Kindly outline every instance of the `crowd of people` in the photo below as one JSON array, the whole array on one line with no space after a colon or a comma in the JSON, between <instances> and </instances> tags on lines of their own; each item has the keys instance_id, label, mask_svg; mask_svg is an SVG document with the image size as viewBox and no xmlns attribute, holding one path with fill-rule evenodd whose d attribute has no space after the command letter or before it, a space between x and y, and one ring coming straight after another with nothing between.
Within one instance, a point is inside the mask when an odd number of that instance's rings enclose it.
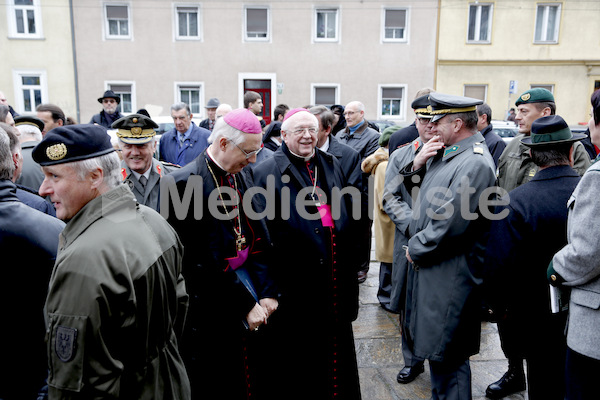
<instances>
[{"instance_id":1,"label":"crowd of people","mask_svg":"<svg viewBox=\"0 0 600 400\"><path fill-rule=\"evenodd\" d=\"M375 237L376 259L380 262L378 300L385 311L399 315L404 366L397 374L398 384L411 384L429 364L432 400L473 398L469 357L479 352L481 320L496 322L509 370L486 388L486 397L496 400L527 389L530 400L595 399L594 380L600 369L599 337L600 265L593 233L600 147L600 91L593 92L588 134L573 134L557 109L552 93L539 87L520 94L513 117L520 134L507 144L493 132L491 107L480 100L422 88L411 103L416 120L406 128L390 127L381 132L365 118L365 105L359 101L330 106L275 107L273 122L267 125L260 116L263 108L261 95L249 90L239 110L212 97L206 104L207 118L196 126L188 104L175 102L170 109L174 127L157 139L158 126L144 108L126 116L118 113L120 97L108 89L98 100L103 109L86 124L73 124L55 104L40 104L36 116L19 116L1 97L0 112L0 249L27 255L27 289L15 299L15 284L23 278L23 268L3 268L0 281L3 309L13 328L0 332L0 399L142 399L361 399L352 323L357 318L359 285L365 281L371 259L371 234Z\"/></svg>"}]
</instances>

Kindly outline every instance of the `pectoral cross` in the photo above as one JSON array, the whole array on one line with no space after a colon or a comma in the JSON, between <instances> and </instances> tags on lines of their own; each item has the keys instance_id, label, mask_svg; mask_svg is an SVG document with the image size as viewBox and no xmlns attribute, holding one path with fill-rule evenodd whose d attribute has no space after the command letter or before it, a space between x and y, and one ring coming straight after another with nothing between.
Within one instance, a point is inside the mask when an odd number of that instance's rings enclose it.
<instances>
[{"instance_id":1,"label":"pectoral cross","mask_svg":"<svg viewBox=\"0 0 600 400\"><path fill-rule=\"evenodd\" d=\"M244 236L240 235L238 235L236 239L236 247L237 251L241 251L246 242L246 240Z\"/></svg>"}]
</instances>

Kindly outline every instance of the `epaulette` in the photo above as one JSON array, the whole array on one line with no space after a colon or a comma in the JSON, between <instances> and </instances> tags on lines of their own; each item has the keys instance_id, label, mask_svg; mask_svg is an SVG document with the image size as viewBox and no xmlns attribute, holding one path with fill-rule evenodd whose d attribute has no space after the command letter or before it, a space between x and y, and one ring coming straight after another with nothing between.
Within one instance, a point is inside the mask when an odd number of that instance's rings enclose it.
<instances>
[{"instance_id":1,"label":"epaulette","mask_svg":"<svg viewBox=\"0 0 600 400\"><path fill-rule=\"evenodd\" d=\"M410 144L412 143L409 142L407 143L405 143L401 145L397 146L397 149L402 148L409 145Z\"/></svg>"},{"instance_id":2,"label":"epaulette","mask_svg":"<svg viewBox=\"0 0 600 400\"><path fill-rule=\"evenodd\" d=\"M484 150L481 142L475 142L473 146L473 150L474 154L478 154L482 155L484 154Z\"/></svg>"}]
</instances>

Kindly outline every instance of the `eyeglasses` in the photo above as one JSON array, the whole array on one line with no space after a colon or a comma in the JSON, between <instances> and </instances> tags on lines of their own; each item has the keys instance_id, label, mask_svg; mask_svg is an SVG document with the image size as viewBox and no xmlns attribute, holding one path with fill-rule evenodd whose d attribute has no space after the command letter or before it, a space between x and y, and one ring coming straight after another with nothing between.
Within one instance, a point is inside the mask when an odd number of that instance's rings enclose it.
<instances>
[{"instance_id":1,"label":"eyeglasses","mask_svg":"<svg viewBox=\"0 0 600 400\"><path fill-rule=\"evenodd\" d=\"M309 134L314 135L317 133L317 129L315 128L301 128L291 131L292 134L297 136L302 134L306 131L308 131Z\"/></svg>"},{"instance_id":2,"label":"eyeglasses","mask_svg":"<svg viewBox=\"0 0 600 400\"><path fill-rule=\"evenodd\" d=\"M345 116L349 116L352 115L356 113L358 113L358 111L346 111L342 114Z\"/></svg>"},{"instance_id":3,"label":"eyeglasses","mask_svg":"<svg viewBox=\"0 0 600 400\"><path fill-rule=\"evenodd\" d=\"M115 103L116 101L117 100L110 98L112 99L103 99L102 102L105 103Z\"/></svg>"},{"instance_id":4,"label":"eyeglasses","mask_svg":"<svg viewBox=\"0 0 600 400\"><path fill-rule=\"evenodd\" d=\"M233 143L242 153L244 153L246 160L250 159L253 156L257 156L259 152L263 149L264 145L264 144L261 143L261 147L260 148L256 150L251 152L247 152L237 145L235 142L231 141L229 142Z\"/></svg>"},{"instance_id":5,"label":"eyeglasses","mask_svg":"<svg viewBox=\"0 0 600 400\"><path fill-rule=\"evenodd\" d=\"M420 123L425 125L429 123L432 120L429 118L424 118L418 117L417 119Z\"/></svg>"}]
</instances>

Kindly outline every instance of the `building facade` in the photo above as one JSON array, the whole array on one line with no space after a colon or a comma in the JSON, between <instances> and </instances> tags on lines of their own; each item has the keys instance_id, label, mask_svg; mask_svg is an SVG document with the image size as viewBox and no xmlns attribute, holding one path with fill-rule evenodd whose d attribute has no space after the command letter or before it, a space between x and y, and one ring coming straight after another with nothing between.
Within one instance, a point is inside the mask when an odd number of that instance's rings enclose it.
<instances>
[{"instance_id":1,"label":"building facade","mask_svg":"<svg viewBox=\"0 0 600 400\"><path fill-rule=\"evenodd\" d=\"M68 117L77 118L77 96L72 35L71 12L68 0L6 0L0 7L0 45L2 61L0 65L0 91L4 92L11 106L20 114L35 114L35 108L42 103L53 103L60 107Z\"/></svg>"},{"instance_id":2,"label":"building facade","mask_svg":"<svg viewBox=\"0 0 600 400\"><path fill-rule=\"evenodd\" d=\"M590 98L592 92L600 86L600 25L597 21L600 16L600 2L582 0L546 1L496 1L440 0L436 86L439 91L456 94L461 94L482 99L491 106L494 119L504 119L508 111L515 103L519 94L533 87L545 87L554 93L558 112L570 124L584 124L589 120Z\"/></svg>"}]
</instances>

